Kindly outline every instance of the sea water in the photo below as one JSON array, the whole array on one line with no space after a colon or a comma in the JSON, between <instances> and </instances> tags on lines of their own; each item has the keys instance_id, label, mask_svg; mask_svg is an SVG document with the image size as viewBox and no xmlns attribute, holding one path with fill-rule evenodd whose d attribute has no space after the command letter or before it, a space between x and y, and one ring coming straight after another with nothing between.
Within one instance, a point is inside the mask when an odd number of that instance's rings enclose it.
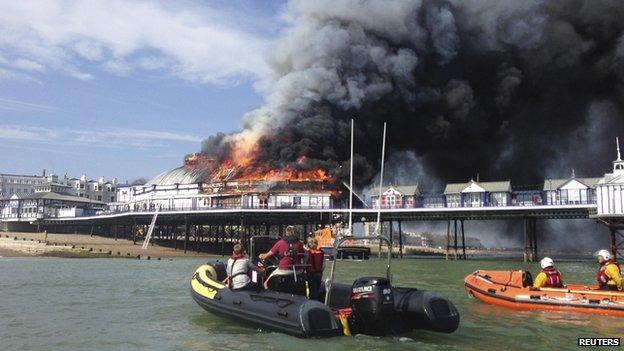
<instances>
[{"instance_id":1,"label":"sea water","mask_svg":"<svg viewBox=\"0 0 624 351\"><path fill-rule=\"evenodd\" d=\"M446 261L438 259L393 259L393 281L396 286L412 287L439 292L452 300L461 314L460 328L452 334L418 331L399 337L379 337L361 336L306 340L253 328L206 312L193 301L189 293L189 281L196 267L204 262L201 258L180 258L157 261L112 259L2 258L0 262L0 350L345 350L523 350L576 349L578 337L624 337L624 318L542 311L517 311L485 304L468 296L463 287L463 277L477 269L528 269L537 274L537 264L525 264L518 261ZM358 276L385 275L385 261L372 260L361 262L337 262L337 281L351 282ZM561 262L558 266L568 282L592 283L595 278L596 263L585 262Z\"/></svg>"}]
</instances>

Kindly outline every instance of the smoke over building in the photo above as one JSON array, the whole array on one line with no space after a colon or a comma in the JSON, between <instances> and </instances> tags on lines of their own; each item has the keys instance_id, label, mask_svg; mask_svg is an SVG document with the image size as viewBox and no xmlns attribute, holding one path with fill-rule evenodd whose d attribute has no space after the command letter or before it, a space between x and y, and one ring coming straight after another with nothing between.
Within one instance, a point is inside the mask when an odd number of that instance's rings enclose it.
<instances>
[{"instance_id":1,"label":"smoke over building","mask_svg":"<svg viewBox=\"0 0 624 351\"><path fill-rule=\"evenodd\" d=\"M623 108L624 96L624 7L619 0L517 1L481 0L416 1L301 1L290 1L284 13L291 25L277 42L268 59L273 75L262 84L266 98L264 105L244 115L242 130L234 135L216 134L203 142L202 152L222 164L242 170L240 174L286 169L293 171L323 170L333 178L344 179L348 173L349 147L349 119L356 118L355 180L361 187L370 183L378 170L382 122L388 120L389 174L404 174L404 162L412 162L418 171L408 177L451 180L465 179L478 173L484 178L510 178L517 184L538 184L544 177L568 174L573 165L579 174L601 174L603 166L611 161L611 137L624 130Z\"/></svg>"}]
</instances>

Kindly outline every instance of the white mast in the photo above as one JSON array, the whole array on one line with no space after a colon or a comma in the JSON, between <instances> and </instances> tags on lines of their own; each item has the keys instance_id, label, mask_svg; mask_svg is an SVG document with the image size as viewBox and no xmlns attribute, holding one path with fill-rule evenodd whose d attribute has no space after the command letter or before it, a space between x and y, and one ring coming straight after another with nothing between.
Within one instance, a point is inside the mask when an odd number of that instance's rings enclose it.
<instances>
[{"instance_id":1,"label":"white mast","mask_svg":"<svg viewBox=\"0 0 624 351\"><path fill-rule=\"evenodd\" d=\"M353 191L353 164L354 142L354 121L355 120L351 119L351 152L350 171L349 194L349 235L353 235L352 231L352 227ZM325 284L327 292L325 298L325 305L329 306L332 290L332 285L334 277L337 258L338 249L340 242L340 238L335 238L334 247L334 259L332 260L329 278L326 280Z\"/></svg>"},{"instance_id":2,"label":"white mast","mask_svg":"<svg viewBox=\"0 0 624 351\"><path fill-rule=\"evenodd\" d=\"M377 219L375 231L375 235L380 235L380 228L381 206L382 189L383 183L384 166L385 152L386 129L386 122L384 122L383 133L382 143L381 162L380 180L379 187L378 206Z\"/></svg>"},{"instance_id":3,"label":"white mast","mask_svg":"<svg viewBox=\"0 0 624 351\"><path fill-rule=\"evenodd\" d=\"M353 235L352 226L353 192L353 168L354 146L354 119L351 119L351 139L350 162L350 179L349 188L350 186L349 193L349 222L348 226L349 230L349 235Z\"/></svg>"},{"instance_id":4,"label":"white mast","mask_svg":"<svg viewBox=\"0 0 624 351\"><path fill-rule=\"evenodd\" d=\"M622 161L621 159L619 143L619 139L620 138L616 137L617 153L617 161Z\"/></svg>"}]
</instances>

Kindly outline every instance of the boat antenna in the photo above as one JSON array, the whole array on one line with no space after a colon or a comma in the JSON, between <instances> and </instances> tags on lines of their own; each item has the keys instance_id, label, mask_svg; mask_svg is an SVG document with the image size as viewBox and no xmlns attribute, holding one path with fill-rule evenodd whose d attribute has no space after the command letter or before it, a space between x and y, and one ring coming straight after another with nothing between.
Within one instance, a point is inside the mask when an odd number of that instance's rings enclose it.
<instances>
[{"instance_id":1,"label":"boat antenna","mask_svg":"<svg viewBox=\"0 0 624 351\"><path fill-rule=\"evenodd\" d=\"M375 231L375 235L380 235L380 226L381 208L382 188L383 184L384 164L385 152L386 130L386 122L384 122L383 131L382 145L381 158L381 163L380 178L379 189L378 204L377 219Z\"/></svg>"}]
</instances>

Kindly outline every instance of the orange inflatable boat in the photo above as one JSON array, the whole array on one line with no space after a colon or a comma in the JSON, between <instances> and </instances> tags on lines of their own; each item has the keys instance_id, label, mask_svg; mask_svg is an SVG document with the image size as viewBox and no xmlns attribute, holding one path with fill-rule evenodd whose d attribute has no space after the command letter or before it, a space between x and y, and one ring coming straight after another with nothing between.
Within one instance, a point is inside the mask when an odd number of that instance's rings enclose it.
<instances>
[{"instance_id":1,"label":"orange inflatable boat","mask_svg":"<svg viewBox=\"0 0 624 351\"><path fill-rule=\"evenodd\" d=\"M590 286L578 284L569 284L562 288L546 288L536 289L532 288L532 278L529 272L517 271L492 271L478 270L467 276L464 281L466 291L471 295L484 302L515 309L530 310L551 310L621 316L624 317L624 292L598 290L598 286Z\"/></svg>"}]
</instances>

